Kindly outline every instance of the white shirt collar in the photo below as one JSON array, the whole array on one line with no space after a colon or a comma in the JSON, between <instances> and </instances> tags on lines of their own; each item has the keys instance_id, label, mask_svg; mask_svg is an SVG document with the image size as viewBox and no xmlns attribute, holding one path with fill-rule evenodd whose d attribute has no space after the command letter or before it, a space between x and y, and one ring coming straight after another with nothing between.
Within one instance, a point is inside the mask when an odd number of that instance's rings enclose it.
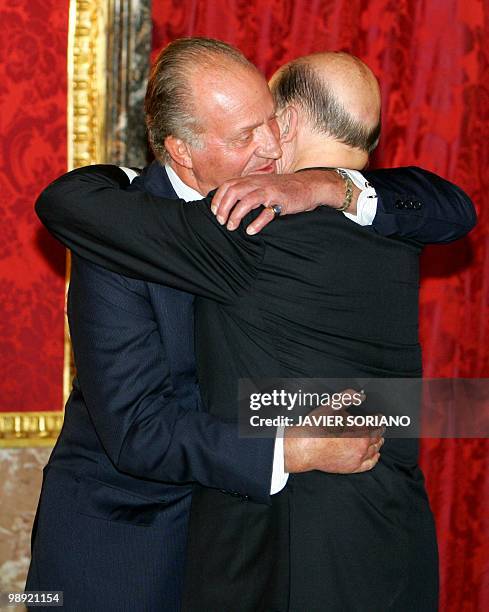
<instances>
[{"instance_id":1,"label":"white shirt collar","mask_svg":"<svg viewBox=\"0 0 489 612\"><path fill-rule=\"evenodd\" d=\"M204 197L200 193L183 182L177 174L169 164L165 164L165 169L172 186L176 193L178 197L188 202L191 201L200 200Z\"/></svg>"}]
</instances>

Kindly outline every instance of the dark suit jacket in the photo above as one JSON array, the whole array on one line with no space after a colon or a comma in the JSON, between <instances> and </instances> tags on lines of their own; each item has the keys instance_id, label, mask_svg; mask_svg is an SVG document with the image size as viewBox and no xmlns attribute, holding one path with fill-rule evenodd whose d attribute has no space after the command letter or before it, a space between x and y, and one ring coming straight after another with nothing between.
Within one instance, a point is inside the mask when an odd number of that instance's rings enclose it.
<instances>
[{"instance_id":1,"label":"dark suit jacket","mask_svg":"<svg viewBox=\"0 0 489 612\"><path fill-rule=\"evenodd\" d=\"M37 523L33 536L33 555L27 586L30 590L62 589L67 610L179 610L191 492L193 482L247 495L261 502L268 499L274 442L246 441L236 444L235 427L202 412L195 365L193 308L194 296L175 289L132 279L107 271L73 253L68 310L77 374L67 406L63 429L45 471ZM162 166L153 163L131 187L171 198L177 198Z\"/></svg>"},{"instance_id":2,"label":"dark suit jacket","mask_svg":"<svg viewBox=\"0 0 489 612\"><path fill-rule=\"evenodd\" d=\"M382 172L368 175L381 198L377 225L362 229L335 211L326 208L278 220L257 236L249 238L242 228L231 233L216 223L207 201L188 205L117 190L128 181L117 168L94 167L66 174L43 193L36 207L45 224L73 251L112 270L164 283L196 294L197 354L204 401L213 414L225 419L237 419L237 382L240 377L420 377L421 355L418 340L418 257L422 242L437 236L445 241L463 235L474 225L474 210L464 194L438 177L416 170ZM194 496L185 607L189 610L298 611L306 610L405 611L436 610L437 581L436 544L432 519L417 461L416 441L391 441L385 445L382 460L374 470L365 474L341 476L315 472L291 476L285 490L266 505L208 488L199 488ZM392 239L380 234L403 236Z\"/></svg>"}]
</instances>

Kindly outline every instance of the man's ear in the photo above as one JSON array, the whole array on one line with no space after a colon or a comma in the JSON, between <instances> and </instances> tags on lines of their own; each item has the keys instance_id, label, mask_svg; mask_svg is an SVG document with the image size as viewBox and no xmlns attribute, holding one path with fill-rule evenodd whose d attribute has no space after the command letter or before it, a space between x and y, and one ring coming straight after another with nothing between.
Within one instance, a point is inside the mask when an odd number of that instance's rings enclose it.
<instances>
[{"instance_id":1,"label":"man's ear","mask_svg":"<svg viewBox=\"0 0 489 612\"><path fill-rule=\"evenodd\" d=\"M164 142L166 150L172 159L178 164L188 169L192 169L192 157L187 143L179 138L171 135L166 137Z\"/></svg>"},{"instance_id":2,"label":"man's ear","mask_svg":"<svg viewBox=\"0 0 489 612\"><path fill-rule=\"evenodd\" d=\"M297 110L292 106L288 106L277 113L277 120L280 130L280 143L286 143L290 142L296 137L297 131L298 117Z\"/></svg>"}]
</instances>

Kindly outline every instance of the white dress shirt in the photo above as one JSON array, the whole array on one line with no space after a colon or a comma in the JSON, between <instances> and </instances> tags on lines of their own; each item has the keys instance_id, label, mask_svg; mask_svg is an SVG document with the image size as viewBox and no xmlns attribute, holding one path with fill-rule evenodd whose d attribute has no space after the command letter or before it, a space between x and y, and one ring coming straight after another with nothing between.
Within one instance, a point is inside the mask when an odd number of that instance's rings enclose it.
<instances>
[{"instance_id":1,"label":"white dress shirt","mask_svg":"<svg viewBox=\"0 0 489 612\"><path fill-rule=\"evenodd\" d=\"M377 208L377 196L375 190L369 184L360 172L355 170L345 169L354 184L361 190L357 202L357 214L342 213L351 220L363 226L372 224ZM285 472L284 459L284 427L279 427L276 434L270 491L271 495L278 493L285 487L289 474ZM165 169L172 186L178 197L188 202L202 199L202 194L185 184L172 168L166 163ZM130 168L121 167L131 182L138 174Z\"/></svg>"},{"instance_id":2,"label":"white dress shirt","mask_svg":"<svg viewBox=\"0 0 489 612\"><path fill-rule=\"evenodd\" d=\"M375 190L367 181L359 171L348 169L343 169L348 175L352 181L361 191L358 197L357 204L357 210L356 215L346 212L342 213L349 219L362 226L366 226L372 224L377 211L377 204L378 198Z\"/></svg>"}]
</instances>

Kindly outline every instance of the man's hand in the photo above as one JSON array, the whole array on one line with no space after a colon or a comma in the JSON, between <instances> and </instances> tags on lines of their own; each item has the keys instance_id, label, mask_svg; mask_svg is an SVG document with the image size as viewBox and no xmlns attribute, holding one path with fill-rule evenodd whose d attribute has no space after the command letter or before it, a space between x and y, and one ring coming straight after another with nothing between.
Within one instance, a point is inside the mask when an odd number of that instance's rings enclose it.
<instances>
[{"instance_id":1,"label":"man's hand","mask_svg":"<svg viewBox=\"0 0 489 612\"><path fill-rule=\"evenodd\" d=\"M271 174L260 174L229 180L219 187L212 201L212 210L221 224L227 223L228 230L235 230L243 218L252 210L261 206L265 207L259 216L245 229L249 235L256 234L275 218L274 212L268 207L279 203L282 208L281 216L313 210L322 204L339 209L345 198L345 182L334 170L309 170L303 172L279 175ZM352 203L347 211L356 214L356 204L360 190L354 185Z\"/></svg>"},{"instance_id":2,"label":"man's hand","mask_svg":"<svg viewBox=\"0 0 489 612\"><path fill-rule=\"evenodd\" d=\"M383 439L378 432L373 438L348 438L340 437L328 438L306 437L303 432L298 432L299 426L286 429L284 443L285 463L284 467L286 472L297 473L317 470L330 473L347 474L369 471L376 465L380 457L380 449L383 443Z\"/></svg>"},{"instance_id":3,"label":"man's hand","mask_svg":"<svg viewBox=\"0 0 489 612\"><path fill-rule=\"evenodd\" d=\"M377 463L380 457L380 449L385 440L382 436L384 430L370 427L355 427L353 430L339 427L330 428L319 426L301 426L286 427L284 439L284 451L285 471L291 473L297 473L317 470L330 473L350 474L364 472L372 469ZM339 411L333 411L327 407L322 407L311 412L309 416L342 416L344 419L347 413L343 410ZM351 397L354 391L349 390L344 393Z\"/></svg>"}]
</instances>

